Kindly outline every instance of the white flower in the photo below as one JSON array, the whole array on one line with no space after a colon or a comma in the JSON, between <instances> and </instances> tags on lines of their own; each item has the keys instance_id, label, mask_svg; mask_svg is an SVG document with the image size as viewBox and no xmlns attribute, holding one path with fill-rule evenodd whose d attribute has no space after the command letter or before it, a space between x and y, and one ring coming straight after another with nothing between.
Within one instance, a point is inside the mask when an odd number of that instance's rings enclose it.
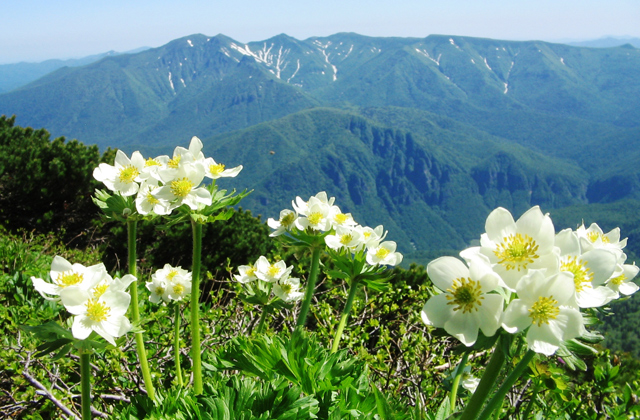
<instances>
[{"instance_id":1,"label":"white flower","mask_svg":"<svg viewBox=\"0 0 640 420\"><path fill-rule=\"evenodd\" d=\"M498 287L499 277L492 271L486 258L479 257L471 261L468 268L462 261L452 257L441 257L429 263L427 267L427 273L435 285L444 292L429 299L422 309L421 316L424 323L439 328L443 328L450 334L467 346L472 346L476 341L480 329L486 337L493 336L500 324L504 301L502 295L489 293Z\"/></svg>"},{"instance_id":2,"label":"white flower","mask_svg":"<svg viewBox=\"0 0 640 420\"><path fill-rule=\"evenodd\" d=\"M354 250L364 244L363 237L361 231L348 227L337 226L335 234L325 236L325 244L331 249L338 250L343 247Z\"/></svg>"},{"instance_id":3,"label":"white flower","mask_svg":"<svg viewBox=\"0 0 640 420\"><path fill-rule=\"evenodd\" d=\"M354 229L361 231L366 248L375 248L383 241L387 234L384 230L383 225L379 225L374 229L368 226L364 227L359 225Z\"/></svg>"},{"instance_id":4,"label":"white flower","mask_svg":"<svg viewBox=\"0 0 640 420\"><path fill-rule=\"evenodd\" d=\"M325 232L332 229L330 215L331 206L326 203L319 200L310 200L304 213L297 212L302 215L295 220L295 225L299 230L303 231L309 228L315 230Z\"/></svg>"},{"instance_id":5,"label":"white flower","mask_svg":"<svg viewBox=\"0 0 640 420\"><path fill-rule=\"evenodd\" d=\"M148 158L145 162L144 166L140 175L140 179L143 181L147 181L154 180L157 182L161 181L160 171L167 169L170 159L167 155L163 155L155 158Z\"/></svg>"},{"instance_id":6,"label":"white flower","mask_svg":"<svg viewBox=\"0 0 640 420\"><path fill-rule=\"evenodd\" d=\"M471 393L473 394L477 388L480 382L480 378L478 378L474 376L469 373L465 372L463 375L462 381L461 383L463 388L467 390Z\"/></svg>"},{"instance_id":7,"label":"white flower","mask_svg":"<svg viewBox=\"0 0 640 420\"><path fill-rule=\"evenodd\" d=\"M191 293L191 289L192 273L180 267L174 267L169 264L165 264L163 268L157 270L151 275L151 282L146 283L147 288L151 293L149 300L154 303L158 303L161 299L168 303L171 300L181 300Z\"/></svg>"},{"instance_id":8,"label":"white flower","mask_svg":"<svg viewBox=\"0 0 640 420\"><path fill-rule=\"evenodd\" d=\"M101 281L103 277L108 275L106 271L105 267L102 263L87 267L77 263L72 264L62 257L56 255L52 261L50 275L52 283L49 283L39 278L31 277L34 288L47 300L55 301L60 300L59 296L61 291L68 287L79 286L87 290L91 288Z\"/></svg>"},{"instance_id":9,"label":"white flower","mask_svg":"<svg viewBox=\"0 0 640 420\"><path fill-rule=\"evenodd\" d=\"M306 216L308 213L308 207L311 205L321 203L331 207L336 199L334 197L328 198L327 194L323 191L316 194L316 196L312 196L307 202L304 201L298 196L295 201L292 201L292 205L297 214Z\"/></svg>"},{"instance_id":10,"label":"white flower","mask_svg":"<svg viewBox=\"0 0 640 420\"><path fill-rule=\"evenodd\" d=\"M291 229L294 225L297 218L297 214L291 210L285 209L280 212L279 220L272 219L274 218L269 218L267 222L268 226L275 230L268 236L273 237L278 236Z\"/></svg>"},{"instance_id":11,"label":"white flower","mask_svg":"<svg viewBox=\"0 0 640 420\"><path fill-rule=\"evenodd\" d=\"M619 266L612 276L606 283L609 288L616 292L616 298L618 298L620 294L626 295L630 295L636 292L640 287L632 281L637 275L640 269L634 264L624 264Z\"/></svg>"},{"instance_id":12,"label":"white flower","mask_svg":"<svg viewBox=\"0 0 640 420\"><path fill-rule=\"evenodd\" d=\"M615 253L604 249L593 249L581 254L580 241L577 234L569 229L565 229L556 235L556 245L560 254L560 263L559 270L573 274L575 297L572 301L571 305L583 308L600 307L616 298L616 293L610 288L603 285L611 276L616 268L618 258Z\"/></svg>"},{"instance_id":13,"label":"white flower","mask_svg":"<svg viewBox=\"0 0 640 420\"><path fill-rule=\"evenodd\" d=\"M605 249L614 252L618 256L622 253L622 249L626 247L627 241L627 237L620 241L620 229L616 228L605 234L602 230L596 223L592 223L589 228L585 228L583 223L576 231L576 233L580 239L581 246L583 253L592 249Z\"/></svg>"},{"instance_id":14,"label":"white flower","mask_svg":"<svg viewBox=\"0 0 640 420\"><path fill-rule=\"evenodd\" d=\"M186 204L193 210L197 210L199 204L208 205L212 204L212 197L209 191L203 187L199 187L204 177L204 169L201 164L186 164L179 167L175 173L173 179L162 179L166 184L153 192L153 195L160 200L165 200L171 203L173 208Z\"/></svg>"},{"instance_id":15,"label":"white flower","mask_svg":"<svg viewBox=\"0 0 640 420\"><path fill-rule=\"evenodd\" d=\"M109 190L118 192L124 196L129 196L137 193L139 186L137 182L141 182L140 175L143 170L145 163L144 159L141 154L137 151L133 153L130 160L123 151L118 150L116 154L114 165L112 166L102 162L98 167L94 169L93 175L96 180L103 182Z\"/></svg>"},{"instance_id":16,"label":"white flower","mask_svg":"<svg viewBox=\"0 0 640 420\"><path fill-rule=\"evenodd\" d=\"M526 274L528 269L540 269L545 268L551 271L557 271L558 263L557 255L553 252L554 248L555 230L552 222L549 216L542 213L536 205L523 214L516 223L509 211L503 208L498 208L491 212L487 218L485 226L486 232L481 237L481 248L469 248L460 254L464 259L472 258L474 253L480 253L488 257L492 264L494 269L500 276L503 281L503 285L513 291L521 277Z\"/></svg>"},{"instance_id":17,"label":"white flower","mask_svg":"<svg viewBox=\"0 0 640 420\"><path fill-rule=\"evenodd\" d=\"M146 282L146 288L150 291L149 300L153 303L158 303L162 300L169 302L167 283L165 279L156 275L152 275L150 282Z\"/></svg>"},{"instance_id":18,"label":"white flower","mask_svg":"<svg viewBox=\"0 0 640 420\"><path fill-rule=\"evenodd\" d=\"M278 280L274 286L273 290L276 296L286 302L292 302L300 300L304 296L304 292L300 292L300 280L297 278L286 277Z\"/></svg>"},{"instance_id":19,"label":"white flower","mask_svg":"<svg viewBox=\"0 0 640 420\"><path fill-rule=\"evenodd\" d=\"M347 227L352 228L356 226L357 224L350 213L342 213L337 206L331 206L330 211L329 219L330 219L331 226L335 229L339 227Z\"/></svg>"},{"instance_id":20,"label":"white flower","mask_svg":"<svg viewBox=\"0 0 640 420\"><path fill-rule=\"evenodd\" d=\"M97 298L91 298L87 300L81 305L67 306L68 311L75 315L72 327L72 333L75 338L80 339L85 339L94 331L111 343L115 345L114 339L127 333L131 329L131 325L125 315L130 303L130 295L122 291L110 291L108 290Z\"/></svg>"},{"instance_id":21,"label":"white flower","mask_svg":"<svg viewBox=\"0 0 640 420\"><path fill-rule=\"evenodd\" d=\"M168 283L168 296L171 300L178 301L183 300L186 296L190 295L192 287L192 282L191 273L187 273L186 275L181 275L179 274L172 277Z\"/></svg>"},{"instance_id":22,"label":"white flower","mask_svg":"<svg viewBox=\"0 0 640 420\"><path fill-rule=\"evenodd\" d=\"M165 215L170 214L171 210L170 211L171 206L169 202L158 198L153 195L154 192L160 188L155 179L151 178L147 181L144 181L140 186L135 202L137 211L141 214L144 215L151 213L158 215Z\"/></svg>"},{"instance_id":23,"label":"white flower","mask_svg":"<svg viewBox=\"0 0 640 420\"><path fill-rule=\"evenodd\" d=\"M255 274L257 278L263 281L268 282L274 282L287 277L293 269L293 266L287 267L284 261L279 261L272 264L268 261L266 257L262 256L255 262Z\"/></svg>"},{"instance_id":24,"label":"white flower","mask_svg":"<svg viewBox=\"0 0 640 420\"><path fill-rule=\"evenodd\" d=\"M256 269L255 265L244 265L238 267L239 275L234 275L234 278L239 282L243 284L256 280L257 280L256 273Z\"/></svg>"},{"instance_id":25,"label":"white flower","mask_svg":"<svg viewBox=\"0 0 640 420\"><path fill-rule=\"evenodd\" d=\"M396 251L397 244L393 241L386 241L372 248L369 248L367 252L366 259L367 263L371 265L389 265L394 266L401 263L403 258L402 254Z\"/></svg>"},{"instance_id":26,"label":"white flower","mask_svg":"<svg viewBox=\"0 0 640 420\"><path fill-rule=\"evenodd\" d=\"M562 342L581 336L586 332L582 315L576 308L569 306L574 295L574 288L572 274L565 272L560 272L548 277L545 274L544 270L532 270L520 280L516 288L518 298L512 301L504 312L502 326L507 332L516 333L528 329L526 337L529 349L549 356L555 353Z\"/></svg>"},{"instance_id":27,"label":"white flower","mask_svg":"<svg viewBox=\"0 0 640 420\"><path fill-rule=\"evenodd\" d=\"M212 158L208 158L204 160L205 176L212 179L216 179L224 177L236 177L243 168L244 166L240 165L234 168L226 169L224 164L218 163Z\"/></svg>"}]
</instances>

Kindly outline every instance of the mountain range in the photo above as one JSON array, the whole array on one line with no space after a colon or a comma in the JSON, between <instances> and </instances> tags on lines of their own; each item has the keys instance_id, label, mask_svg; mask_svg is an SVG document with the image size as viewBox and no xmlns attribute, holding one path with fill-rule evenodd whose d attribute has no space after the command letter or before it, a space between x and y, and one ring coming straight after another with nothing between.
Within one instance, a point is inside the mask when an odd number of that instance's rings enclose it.
<instances>
[{"instance_id":1,"label":"mountain range","mask_svg":"<svg viewBox=\"0 0 640 420\"><path fill-rule=\"evenodd\" d=\"M366 225L384 224L402 251L419 260L435 251L458 250L482 233L487 212L500 204L519 214L535 203L571 223L580 223L572 210L590 205L634 207L640 196L639 142L640 138L640 50L630 45L596 49L533 41L511 41L438 35L421 38L375 38L349 33L300 40L282 34L261 42L241 43L223 35L214 36L194 35L134 54L108 56L82 67L63 67L27 85L0 95L0 114L16 115L18 125L47 128L53 135L79 139L84 143L152 154L167 153L196 135L204 141L206 154L230 166L242 164L245 168L235 181L221 180L221 184L255 189L242 205L265 217L274 217L298 195L304 198L323 190L336 197L336 203Z\"/></svg>"}]
</instances>

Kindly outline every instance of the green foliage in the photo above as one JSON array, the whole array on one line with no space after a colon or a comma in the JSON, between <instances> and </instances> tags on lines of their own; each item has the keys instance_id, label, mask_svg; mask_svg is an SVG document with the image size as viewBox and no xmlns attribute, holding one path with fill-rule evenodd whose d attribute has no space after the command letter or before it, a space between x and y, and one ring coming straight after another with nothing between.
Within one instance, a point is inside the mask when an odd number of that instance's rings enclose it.
<instances>
[{"instance_id":1,"label":"green foliage","mask_svg":"<svg viewBox=\"0 0 640 420\"><path fill-rule=\"evenodd\" d=\"M44 129L36 130L14 126L15 117L9 118L0 116L0 224L12 229L36 229L41 232L64 230L66 240L87 234L97 213L96 209L91 202L90 197L96 184L92 177L93 170L99 163L101 158L96 146L87 147L75 140L65 143L64 137L50 141L48 132Z\"/></svg>"}]
</instances>

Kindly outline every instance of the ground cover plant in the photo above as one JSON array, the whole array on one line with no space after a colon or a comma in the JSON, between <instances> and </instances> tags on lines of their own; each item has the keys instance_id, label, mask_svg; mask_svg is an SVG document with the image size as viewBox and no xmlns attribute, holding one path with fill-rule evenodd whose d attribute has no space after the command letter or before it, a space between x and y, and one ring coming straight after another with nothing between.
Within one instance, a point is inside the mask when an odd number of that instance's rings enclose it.
<instances>
[{"instance_id":1,"label":"ground cover plant","mask_svg":"<svg viewBox=\"0 0 640 420\"><path fill-rule=\"evenodd\" d=\"M234 209L247 193L219 189L243 168L229 169L202 154L202 143L195 137L187 148L177 147L173 155L145 159L136 151L130 157L118 150L113 163L96 164L92 175L107 188L96 190L93 201L107 219L117 244L70 249L54 235L2 231L0 250L3 333L0 407L3 415L21 418L157 418L212 419L379 418L435 419L456 418L627 418L638 411L638 378L630 374L639 364L633 359L599 350L596 324L610 302L636 292L637 267L627 262L619 229L604 233L596 224L557 232L550 217L534 206L516 221L506 209L498 208L489 215L479 246L461 251L460 258L440 257L425 267L397 268L402 259L382 227L361 226L323 191L307 199L292 197L292 207L263 224ZM219 229L227 238L210 237L215 226L232 226L237 218L236 231ZM228 239L246 236L255 228L254 243Z\"/></svg>"}]
</instances>

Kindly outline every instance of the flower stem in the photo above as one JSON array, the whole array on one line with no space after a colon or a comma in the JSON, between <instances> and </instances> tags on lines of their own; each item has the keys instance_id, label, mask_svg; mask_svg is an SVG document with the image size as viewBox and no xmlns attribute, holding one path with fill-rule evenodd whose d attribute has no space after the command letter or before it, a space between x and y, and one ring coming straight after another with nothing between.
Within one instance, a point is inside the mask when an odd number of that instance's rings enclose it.
<instances>
[{"instance_id":1,"label":"flower stem","mask_svg":"<svg viewBox=\"0 0 640 420\"><path fill-rule=\"evenodd\" d=\"M469 357L469 353L465 352L457 368L456 367L455 377L452 385L452 389L450 395L451 412L455 412L456 402L457 395L461 378L462 378L465 366Z\"/></svg>"},{"instance_id":2,"label":"flower stem","mask_svg":"<svg viewBox=\"0 0 640 420\"><path fill-rule=\"evenodd\" d=\"M357 278L351 280L351 284L349 292L338 327L335 334L332 346L331 353L337 352L344 328L349 317L359 282Z\"/></svg>"},{"instance_id":3,"label":"flower stem","mask_svg":"<svg viewBox=\"0 0 640 420\"><path fill-rule=\"evenodd\" d=\"M529 418L529 416L533 409L537 396L541 383L537 378L535 379L534 380L534 385L532 390L532 394L525 410L522 418L525 419Z\"/></svg>"},{"instance_id":4,"label":"flower stem","mask_svg":"<svg viewBox=\"0 0 640 420\"><path fill-rule=\"evenodd\" d=\"M91 376L90 355L91 355L90 351L80 351L80 360L81 382L81 408L82 420L91 420L91 382L90 380Z\"/></svg>"},{"instance_id":5,"label":"flower stem","mask_svg":"<svg viewBox=\"0 0 640 420\"><path fill-rule=\"evenodd\" d=\"M179 337L180 329L180 323L181 315L180 310L180 306L177 302L175 305L174 322L174 353L176 372L176 376L177 382L179 387L182 388L184 384L182 376L180 360L180 335Z\"/></svg>"},{"instance_id":6,"label":"flower stem","mask_svg":"<svg viewBox=\"0 0 640 420\"><path fill-rule=\"evenodd\" d=\"M526 369L528 365L536 354L533 350L528 350L513 371L509 375L493 397L489 402L478 418L478 420L484 420L488 419L492 412L501 406L506 395L513 385Z\"/></svg>"},{"instance_id":7,"label":"flower stem","mask_svg":"<svg viewBox=\"0 0 640 420\"><path fill-rule=\"evenodd\" d=\"M320 254L321 252L321 246L315 245L312 249L311 266L305 292L304 300L301 307L296 326L301 327L305 325L306 320L310 307L311 302L315 291L315 287L318 275Z\"/></svg>"},{"instance_id":8,"label":"flower stem","mask_svg":"<svg viewBox=\"0 0 640 420\"><path fill-rule=\"evenodd\" d=\"M200 282L201 251L202 243L202 224L198 223L192 219L193 243L192 272L191 314L191 328L192 344L191 351L194 388L196 395L202 394L203 390L201 362L201 346L200 339L199 316Z\"/></svg>"},{"instance_id":9,"label":"flower stem","mask_svg":"<svg viewBox=\"0 0 640 420\"><path fill-rule=\"evenodd\" d=\"M481 409L483 404L487 398L489 393L493 387L505 361L505 355L502 348L501 339L498 338L495 349L488 364L477 388L470 399L458 420L470 420L475 419Z\"/></svg>"},{"instance_id":10,"label":"flower stem","mask_svg":"<svg viewBox=\"0 0 640 420\"><path fill-rule=\"evenodd\" d=\"M265 321L269 311L268 307L265 305L262 312L257 326L255 331L257 335L258 334L262 333L264 329Z\"/></svg>"},{"instance_id":11,"label":"flower stem","mask_svg":"<svg viewBox=\"0 0 640 420\"><path fill-rule=\"evenodd\" d=\"M136 345L136 349L142 372L146 390L150 399L155 399L155 391L152 382L144 345L144 341L142 333L134 333ZM129 273L137 278L137 257L136 248L137 226L137 221L133 220L127 220L128 242L128 261ZM137 284L137 281L131 284L129 288L131 299L131 307L132 320L134 324L139 324L140 320Z\"/></svg>"}]
</instances>

